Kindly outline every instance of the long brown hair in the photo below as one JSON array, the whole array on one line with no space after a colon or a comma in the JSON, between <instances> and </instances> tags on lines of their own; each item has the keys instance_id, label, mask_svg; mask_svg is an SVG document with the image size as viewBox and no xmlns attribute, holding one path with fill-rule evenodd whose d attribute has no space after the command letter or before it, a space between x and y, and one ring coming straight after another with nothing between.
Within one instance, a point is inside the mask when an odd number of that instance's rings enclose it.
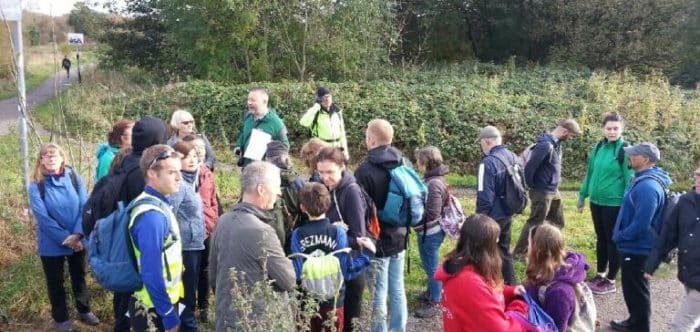
<instances>
[{"instance_id":1,"label":"long brown hair","mask_svg":"<svg viewBox=\"0 0 700 332\"><path fill-rule=\"evenodd\" d=\"M455 249L447 255L446 262L460 269L470 264L486 281L491 286L495 288L502 286L501 271L502 262L498 244L498 237L500 233L500 227L494 220L487 216L482 214L474 214L466 218L466 219L460 231L460 236Z\"/></svg>"},{"instance_id":2,"label":"long brown hair","mask_svg":"<svg viewBox=\"0 0 700 332\"><path fill-rule=\"evenodd\" d=\"M33 170L32 176L32 180L37 183L42 182L45 177L46 170L41 162L43 156L49 152L49 150L54 150L62 157L63 161L61 168L62 170L68 162L68 159L63 149L59 145L52 143L47 143L42 145L37 154L37 156Z\"/></svg>"},{"instance_id":3,"label":"long brown hair","mask_svg":"<svg viewBox=\"0 0 700 332\"><path fill-rule=\"evenodd\" d=\"M558 228L547 223L533 227L530 231L530 248L527 261L526 275L528 280L527 283L536 285L549 282L553 279L556 272L559 268L565 264L565 260L566 254L564 236Z\"/></svg>"}]
</instances>

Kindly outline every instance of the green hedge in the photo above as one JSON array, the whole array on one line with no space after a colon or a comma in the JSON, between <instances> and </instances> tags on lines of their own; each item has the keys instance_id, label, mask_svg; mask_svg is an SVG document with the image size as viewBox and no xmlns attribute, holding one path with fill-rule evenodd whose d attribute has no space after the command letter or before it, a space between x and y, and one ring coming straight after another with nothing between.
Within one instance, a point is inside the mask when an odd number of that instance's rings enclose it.
<instances>
[{"instance_id":1,"label":"green hedge","mask_svg":"<svg viewBox=\"0 0 700 332\"><path fill-rule=\"evenodd\" d=\"M540 67L518 68L485 64L466 64L437 70L399 72L394 81L349 82L259 83L271 93L270 105L276 108L288 127L293 151L297 151L308 137L306 130L298 125L298 118L313 102L316 88L319 84L329 87L334 92L334 99L343 109L351 152L357 161L364 152L364 128L369 120L380 117L388 120L395 126L395 144L410 155L415 148L429 144L437 145L453 166L468 174L472 173L481 156L481 150L475 140L479 128L488 124L497 126L504 134L504 141L517 153L533 142L538 133L551 130L560 119L575 117L585 131L581 138L565 143L564 177L579 180L585 170L587 154L596 141L602 138L599 122L602 112L620 111L627 120L626 138L631 142L650 141L658 144L662 152L662 166L679 179L687 180L700 157L700 99L695 91L681 90L669 85L666 80L655 76L640 78L624 73L615 74ZM168 119L175 106L182 106L192 111L199 127L217 144L230 146L238 134L249 88L256 85L222 85L206 81L193 81L107 99L127 116L134 118L148 114Z\"/></svg>"}]
</instances>

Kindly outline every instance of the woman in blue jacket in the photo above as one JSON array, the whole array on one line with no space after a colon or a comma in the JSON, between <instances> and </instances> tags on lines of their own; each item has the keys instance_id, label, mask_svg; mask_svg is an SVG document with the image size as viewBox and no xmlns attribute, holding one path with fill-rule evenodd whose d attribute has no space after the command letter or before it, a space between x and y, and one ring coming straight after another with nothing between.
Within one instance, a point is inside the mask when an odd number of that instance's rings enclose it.
<instances>
[{"instance_id":1,"label":"woman in blue jacket","mask_svg":"<svg viewBox=\"0 0 700 332\"><path fill-rule=\"evenodd\" d=\"M81 215L82 208L86 200L86 190L82 179L72 168L68 167L64 152L57 144L44 144L38 154L29 188L30 206L37 222L36 230L39 254L45 274L51 307L54 328L59 331L72 331L72 324L68 313L64 285L64 263L67 259L73 294L80 320L90 325L99 325L99 319L92 313L89 305L85 279L86 269L85 250L81 241L83 237Z\"/></svg>"}]
</instances>

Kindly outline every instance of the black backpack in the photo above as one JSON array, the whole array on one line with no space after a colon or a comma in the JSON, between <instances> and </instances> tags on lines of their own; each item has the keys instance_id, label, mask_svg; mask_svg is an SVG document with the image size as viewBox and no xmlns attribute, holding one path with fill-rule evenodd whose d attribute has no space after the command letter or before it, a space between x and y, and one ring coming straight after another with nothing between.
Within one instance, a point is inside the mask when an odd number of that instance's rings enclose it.
<instances>
[{"instance_id":1,"label":"black backpack","mask_svg":"<svg viewBox=\"0 0 700 332\"><path fill-rule=\"evenodd\" d=\"M497 154L491 155L501 162L506 168L508 174L505 185L505 195L501 198L505 200L506 206L512 214L522 214L528 203L527 186L525 182L524 169L522 165L518 162L516 157L513 158L513 162L507 160L504 156Z\"/></svg>"},{"instance_id":2,"label":"black backpack","mask_svg":"<svg viewBox=\"0 0 700 332\"><path fill-rule=\"evenodd\" d=\"M122 201L126 204L129 203L125 201L126 193L123 187L129 175L134 171L139 169L138 164L131 168L126 170L119 170L100 179L95 185L83 208L82 221L84 235L87 237L94 228L97 220L104 218L111 214L117 207L117 202Z\"/></svg>"}]
</instances>

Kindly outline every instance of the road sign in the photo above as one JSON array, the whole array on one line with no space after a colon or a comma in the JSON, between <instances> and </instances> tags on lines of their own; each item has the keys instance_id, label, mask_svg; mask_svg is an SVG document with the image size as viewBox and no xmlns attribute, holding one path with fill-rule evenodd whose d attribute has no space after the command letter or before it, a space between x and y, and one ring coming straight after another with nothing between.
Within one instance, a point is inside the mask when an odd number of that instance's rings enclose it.
<instances>
[{"instance_id":1,"label":"road sign","mask_svg":"<svg viewBox=\"0 0 700 332\"><path fill-rule=\"evenodd\" d=\"M83 45L84 43L84 35L81 33L68 33L68 40L69 44L77 46Z\"/></svg>"},{"instance_id":2,"label":"road sign","mask_svg":"<svg viewBox=\"0 0 700 332\"><path fill-rule=\"evenodd\" d=\"M4 15L4 19L8 21L17 21L21 20L22 9L26 1L18 0L0 0L0 7L1 11L0 20Z\"/></svg>"}]
</instances>

